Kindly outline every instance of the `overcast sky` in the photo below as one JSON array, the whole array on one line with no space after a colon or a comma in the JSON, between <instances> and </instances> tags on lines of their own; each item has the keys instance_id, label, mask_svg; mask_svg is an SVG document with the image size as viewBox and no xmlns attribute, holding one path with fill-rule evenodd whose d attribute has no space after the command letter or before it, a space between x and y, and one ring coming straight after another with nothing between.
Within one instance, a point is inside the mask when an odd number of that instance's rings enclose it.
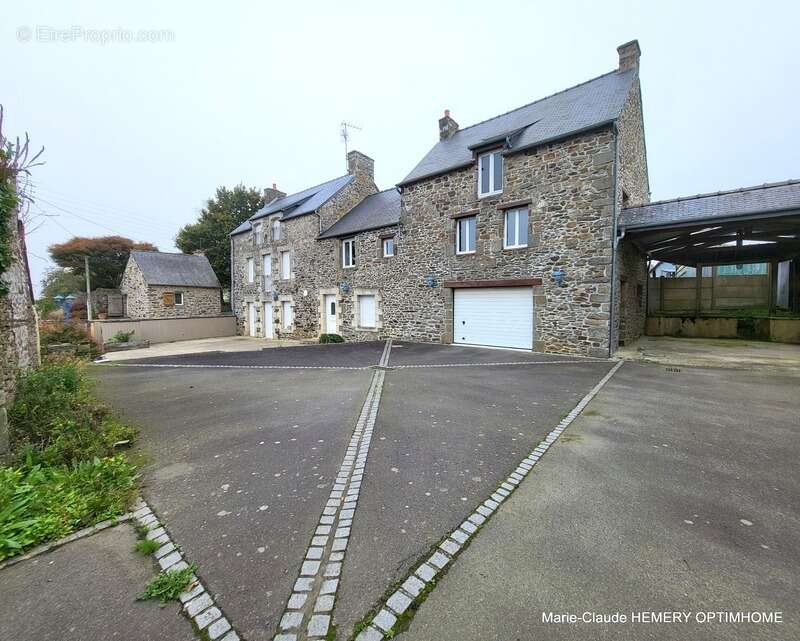
<instances>
[{"instance_id":1,"label":"overcast sky","mask_svg":"<svg viewBox=\"0 0 800 641\"><path fill-rule=\"evenodd\" d=\"M121 234L172 251L177 229L195 219L199 210L218 185L270 186L272 182L290 193L346 173L339 123L344 119L360 126L350 146L375 158L377 186L387 188L402 179L438 139L437 121L445 107L463 127L615 69L617 45L637 37L642 48L641 75L652 199L660 199L800 177L800 37L800 3L794 2L511 2L308 2L278 3L226 1L203 7L201 2L28 2L4 3L0 28L0 57L6 134L30 133L35 145L46 145L45 166L35 169L36 207L42 226L27 239L35 284L49 265L47 246L75 235ZM120 41L118 28L136 35L140 29L159 30L146 42ZM68 30L56 37L48 28Z\"/></svg>"}]
</instances>

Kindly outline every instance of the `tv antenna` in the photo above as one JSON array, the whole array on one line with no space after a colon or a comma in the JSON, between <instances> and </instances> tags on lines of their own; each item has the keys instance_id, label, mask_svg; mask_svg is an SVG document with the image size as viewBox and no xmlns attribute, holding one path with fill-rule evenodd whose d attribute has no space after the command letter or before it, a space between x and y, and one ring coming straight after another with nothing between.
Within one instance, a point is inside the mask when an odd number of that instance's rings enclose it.
<instances>
[{"instance_id":1,"label":"tv antenna","mask_svg":"<svg viewBox=\"0 0 800 641\"><path fill-rule=\"evenodd\" d=\"M362 128L354 124L342 121L340 125L340 134L345 146L346 158L348 153L348 145L351 135L350 130L362 131Z\"/></svg>"}]
</instances>

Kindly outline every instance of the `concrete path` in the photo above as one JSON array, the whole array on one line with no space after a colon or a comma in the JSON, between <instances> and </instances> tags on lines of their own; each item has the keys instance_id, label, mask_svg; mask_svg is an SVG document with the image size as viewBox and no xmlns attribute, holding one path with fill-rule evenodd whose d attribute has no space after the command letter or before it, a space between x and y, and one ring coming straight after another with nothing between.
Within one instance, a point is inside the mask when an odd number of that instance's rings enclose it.
<instances>
[{"instance_id":1,"label":"concrete path","mask_svg":"<svg viewBox=\"0 0 800 641\"><path fill-rule=\"evenodd\" d=\"M620 349L616 355L619 359L677 366L740 369L800 377L800 345L731 339L677 338L669 337L649 337L643 336L635 342Z\"/></svg>"},{"instance_id":2,"label":"concrete path","mask_svg":"<svg viewBox=\"0 0 800 641\"><path fill-rule=\"evenodd\" d=\"M140 602L135 600L158 571L153 561L134 552L136 537L132 525L123 524L6 568L0 572L0 639L18 641L106 641L113 638L122 641L193 641L195 637L189 621L181 615L176 603L160 609L155 602Z\"/></svg>"},{"instance_id":3,"label":"concrete path","mask_svg":"<svg viewBox=\"0 0 800 641\"><path fill-rule=\"evenodd\" d=\"M623 366L459 558L419 610L403 638L412 641L467 641L708 639L753 641L800 638L800 479L796 469L800 451L800 403L796 378L711 369L683 369L677 374L661 366L630 364ZM783 624L699 623L691 614L689 623L630 623L632 613L644 611L723 612L782 612ZM541 617L548 613L581 615L586 612L608 615L618 612L629 616L629 623L547 623Z\"/></svg>"},{"instance_id":4,"label":"concrete path","mask_svg":"<svg viewBox=\"0 0 800 641\"><path fill-rule=\"evenodd\" d=\"M260 351L265 349L306 344L305 342L289 340L267 340L260 338L241 336L233 336L180 341L154 344L149 347L115 352L109 352L103 355L102 362L112 362L125 361L145 358L166 357L187 354L192 354L214 352L228 353L235 352Z\"/></svg>"}]
</instances>

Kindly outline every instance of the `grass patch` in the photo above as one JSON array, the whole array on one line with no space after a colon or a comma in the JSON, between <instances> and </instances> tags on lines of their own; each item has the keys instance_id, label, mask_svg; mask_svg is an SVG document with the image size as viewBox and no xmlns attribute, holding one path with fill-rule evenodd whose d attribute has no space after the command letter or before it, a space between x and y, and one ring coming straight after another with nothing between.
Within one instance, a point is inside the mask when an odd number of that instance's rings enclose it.
<instances>
[{"instance_id":1,"label":"grass patch","mask_svg":"<svg viewBox=\"0 0 800 641\"><path fill-rule=\"evenodd\" d=\"M12 460L11 467L0 467L0 560L19 554L36 545L60 538L79 528L90 526L123 513L136 493L136 468L124 455L115 453L115 442L133 439L134 430L113 418L108 407L92 397L83 364L73 359L60 359L45 363L39 368L21 376L18 381L16 397L8 412Z\"/></svg>"},{"instance_id":2,"label":"grass patch","mask_svg":"<svg viewBox=\"0 0 800 641\"><path fill-rule=\"evenodd\" d=\"M162 608L166 606L169 601L176 600L181 593L185 591L188 586L193 580L193 576L197 566L193 564L186 568L175 571L162 571L148 584L144 592L136 598L142 600L158 599Z\"/></svg>"},{"instance_id":3,"label":"grass patch","mask_svg":"<svg viewBox=\"0 0 800 641\"><path fill-rule=\"evenodd\" d=\"M136 543L135 548L136 551L144 556L148 556L155 552L161 545L160 543L153 539L148 540L146 539L142 539Z\"/></svg>"}]
</instances>

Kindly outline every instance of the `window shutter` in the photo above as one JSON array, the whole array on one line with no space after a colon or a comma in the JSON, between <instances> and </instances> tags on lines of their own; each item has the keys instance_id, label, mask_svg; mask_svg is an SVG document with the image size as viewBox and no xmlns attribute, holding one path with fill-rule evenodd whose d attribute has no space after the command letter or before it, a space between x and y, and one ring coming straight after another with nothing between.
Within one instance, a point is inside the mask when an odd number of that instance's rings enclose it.
<instances>
[{"instance_id":1,"label":"window shutter","mask_svg":"<svg viewBox=\"0 0 800 641\"><path fill-rule=\"evenodd\" d=\"M164 292L162 296L164 306L170 307L174 306L175 302L175 296L173 292Z\"/></svg>"}]
</instances>

